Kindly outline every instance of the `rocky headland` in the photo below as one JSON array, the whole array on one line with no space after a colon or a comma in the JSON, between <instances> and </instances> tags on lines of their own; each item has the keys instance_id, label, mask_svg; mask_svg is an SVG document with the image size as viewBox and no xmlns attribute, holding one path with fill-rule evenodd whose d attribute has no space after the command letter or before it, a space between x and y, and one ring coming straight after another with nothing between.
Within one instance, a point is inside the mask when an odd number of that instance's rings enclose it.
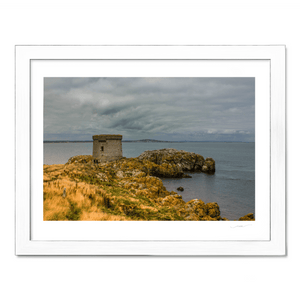
<instances>
[{"instance_id":1,"label":"rocky headland","mask_svg":"<svg viewBox=\"0 0 300 300\"><path fill-rule=\"evenodd\" d=\"M110 162L95 164L91 155L82 155L71 157L66 164L54 165L44 165L44 220L180 220L203 221L227 221L228 219L222 217L218 203L205 203L199 199L193 199L186 203L176 191L167 191L160 178L178 178L191 177L183 172L200 172L211 173L215 172L215 161L211 158L204 159L201 155L184 151L180 151L173 149L161 149L163 150L146 151L136 158L124 158ZM238 220L255 220L253 214L248 214Z\"/></svg>"}]
</instances>

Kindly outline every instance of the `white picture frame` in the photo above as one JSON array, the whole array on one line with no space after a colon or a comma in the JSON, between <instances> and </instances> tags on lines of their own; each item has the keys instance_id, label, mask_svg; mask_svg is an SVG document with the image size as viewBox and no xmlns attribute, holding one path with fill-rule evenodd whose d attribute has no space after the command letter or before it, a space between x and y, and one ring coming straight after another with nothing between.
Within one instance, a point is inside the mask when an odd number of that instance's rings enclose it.
<instances>
[{"instance_id":1,"label":"white picture frame","mask_svg":"<svg viewBox=\"0 0 300 300\"><path fill-rule=\"evenodd\" d=\"M285 165L285 46L143 46L35 46L21 45L16 47L16 117L16 156L16 255L170 255L174 256L189 255L219 256L262 255L286 255L286 224ZM183 239L157 239L148 237L144 239L106 239L100 240L87 238L79 240L73 239L60 240L52 239L33 239L32 232L37 223L33 222L32 214L35 206L32 197L38 198L35 191L40 183L40 179L35 174L35 169L38 150L43 146L34 138L37 126L35 120L40 113L33 100L35 93L36 83L33 66L38 62L46 62L50 66L59 61L76 63L82 61L100 61L113 61L132 60L138 62L146 60L151 61L231 61L237 62L242 61L252 62L259 61L267 61L269 66L268 72L269 84L264 87L269 91L270 98L262 101L269 107L265 131L268 141L260 146L268 156L268 169L264 176L268 178L267 222L263 223L264 228L268 230L267 238L256 239L256 235L248 234L246 223L238 222L233 225L221 225L229 222L223 222L217 226L228 226L228 231L238 231L239 239L214 237L201 240L191 238ZM221 222L201 222L208 232L213 229L211 224ZM265 118L263 112L259 118ZM122 77L127 72L122 70ZM76 222L77 226L81 226L80 222ZM256 152L256 157L260 154Z\"/></svg>"}]
</instances>

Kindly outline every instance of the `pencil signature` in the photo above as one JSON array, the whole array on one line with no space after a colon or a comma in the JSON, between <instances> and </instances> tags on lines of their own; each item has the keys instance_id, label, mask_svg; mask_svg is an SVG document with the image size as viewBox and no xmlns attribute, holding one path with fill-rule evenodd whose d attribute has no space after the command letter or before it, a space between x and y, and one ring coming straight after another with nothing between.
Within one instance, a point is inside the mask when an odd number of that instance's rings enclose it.
<instances>
[{"instance_id":1,"label":"pencil signature","mask_svg":"<svg viewBox=\"0 0 300 300\"><path fill-rule=\"evenodd\" d=\"M248 225L244 224L246 225L239 225L229 226L232 228L244 227L248 226L252 226L252 224L246 224Z\"/></svg>"}]
</instances>

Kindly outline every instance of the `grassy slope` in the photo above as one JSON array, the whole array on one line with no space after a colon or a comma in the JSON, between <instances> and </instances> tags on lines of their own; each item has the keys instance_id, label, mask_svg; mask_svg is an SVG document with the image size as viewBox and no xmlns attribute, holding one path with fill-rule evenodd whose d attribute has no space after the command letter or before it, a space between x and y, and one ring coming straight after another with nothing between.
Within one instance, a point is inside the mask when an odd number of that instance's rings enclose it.
<instances>
[{"instance_id":1,"label":"grassy slope","mask_svg":"<svg viewBox=\"0 0 300 300\"><path fill-rule=\"evenodd\" d=\"M169 166L159 166L152 162L135 159L122 159L118 161L104 164L94 165L91 156L77 156L70 159L66 165L44 165L44 220L83 220L87 221L104 220L116 221L137 220L221 220L219 208L216 203L205 204L202 200L195 199L185 203L177 193L167 191L159 178L150 175L157 172L164 173L168 167L168 172L172 171Z\"/></svg>"},{"instance_id":2,"label":"grassy slope","mask_svg":"<svg viewBox=\"0 0 300 300\"><path fill-rule=\"evenodd\" d=\"M150 176L136 177L135 180L121 180L116 177L115 170L111 165L96 167L88 159L88 163L75 162L64 165L44 165L44 220L184 220L178 214L175 209L157 205L153 197L156 194L170 194L166 191L162 192L163 186L159 179ZM98 174L102 174L102 178L98 178ZM142 186L142 190L138 190L138 186ZM66 189L66 196L64 197L64 189ZM145 189L148 185L149 189Z\"/></svg>"}]
</instances>

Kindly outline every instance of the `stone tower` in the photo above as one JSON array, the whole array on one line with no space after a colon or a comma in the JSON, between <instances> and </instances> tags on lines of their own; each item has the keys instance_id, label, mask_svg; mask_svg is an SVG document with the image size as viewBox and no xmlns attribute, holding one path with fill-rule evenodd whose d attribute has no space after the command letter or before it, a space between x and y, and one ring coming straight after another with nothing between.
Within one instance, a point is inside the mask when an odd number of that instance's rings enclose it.
<instances>
[{"instance_id":1,"label":"stone tower","mask_svg":"<svg viewBox=\"0 0 300 300\"><path fill-rule=\"evenodd\" d=\"M94 135L93 138L93 155L94 161L95 163L102 162L106 162L116 160L122 158L122 135L114 135L105 134L101 135Z\"/></svg>"}]
</instances>

